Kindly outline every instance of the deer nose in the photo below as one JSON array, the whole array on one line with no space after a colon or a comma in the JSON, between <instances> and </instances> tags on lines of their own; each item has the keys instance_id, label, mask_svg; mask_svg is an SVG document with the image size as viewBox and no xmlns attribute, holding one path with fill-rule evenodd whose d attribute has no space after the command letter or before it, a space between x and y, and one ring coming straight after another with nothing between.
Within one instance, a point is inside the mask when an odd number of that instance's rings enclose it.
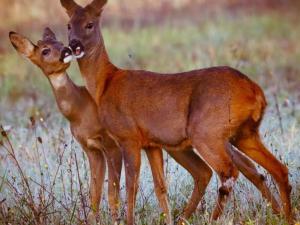
<instances>
[{"instance_id":1,"label":"deer nose","mask_svg":"<svg viewBox=\"0 0 300 225\"><path fill-rule=\"evenodd\" d=\"M72 57L72 52L70 48L64 47L61 53L60 61L66 63L68 63L72 61L73 55Z\"/></svg>"},{"instance_id":2,"label":"deer nose","mask_svg":"<svg viewBox=\"0 0 300 225\"><path fill-rule=\"evenodd\" d=\"M82 44L79 40L78 40L75 39L71 40L69 45L76 59L77 58L82 58L84 55L84 48Z\"/></svg>"}]
</instances>

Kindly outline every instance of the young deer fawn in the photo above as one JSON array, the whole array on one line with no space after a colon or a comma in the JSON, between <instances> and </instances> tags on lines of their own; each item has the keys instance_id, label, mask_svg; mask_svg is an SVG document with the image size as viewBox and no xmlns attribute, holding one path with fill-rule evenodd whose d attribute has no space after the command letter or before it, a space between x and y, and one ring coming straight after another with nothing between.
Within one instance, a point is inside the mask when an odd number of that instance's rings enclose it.
<instances>
[{"instance_id":1,"label":"young deer fawn","mask_svg":"<svg viewBox=\"0 0 300 225\"><path fill-rule=\"evenodd\" d=\"M140 70L125 70L118 68L111 63L106 52L99 25L100 15L107 0L95 0L85 7L81 7L72 0L61 0L62 4L66 9L70 19L68 26L70 46L78 60L79 66L89 92L97 104L99 117L104 128L118 143L122 150L125 162L127 198L127 224L134 224L134 210L140 167L140 149L151 147L167 148L168 152L179 154L184 152L191 155L193 147L201 157L219 176L221 183L217 205L214 210L212 218L216 219L221 214L228 196L238 175L238 168L246 174L255 171L248 177L262 192L272 204L274 211L278 212L279 206L267 189L261 177L257 173L253 164L239 152L241 151L266 169L273 177L278 185L285 215L291 221L290 187L288 177L288 169L265 148L259 136L259 126L262 119L266 105L265 97L260 87L238 71L228 67L216 67L175 74L161 74ZM203 193L206 183L199 192ZM204 162L198 158L199 165ZM188 204L194 204L192 198ZM235 146L238 150L232 150ZM189 163L195 168L195 164Z\"/></svg>"},{"instance_id":2,"label":"young deer fawn","mask_svg":"<svg viewBox=\"0 0 300 225\"><path fill-rule=\"evenodd\" d=\"M44 32L43 39L35 45L28 39L19 34L12 32L9 35L11 41L16 50L26 56L36 65L41 69L48 79L52 87L59 109L64 116L70 123L70 128L73 135L80 144L86 153L88 157L91 173L90 186L91 208L97 214L102 192L102 188L105 176L106 166L105 155L107 160L109 181L109 201L113 215L117 216L117 205L119 201L119 183L122 164L122 156L120 151L113 140L101 132L100 120L97 116L97 109L93 100L85 88L75 85L68 76L66 72L72 58L72 53L69 48L64 47L63 44L57 41L54 33L47 27Z\"/></svg>"}]
</instances>

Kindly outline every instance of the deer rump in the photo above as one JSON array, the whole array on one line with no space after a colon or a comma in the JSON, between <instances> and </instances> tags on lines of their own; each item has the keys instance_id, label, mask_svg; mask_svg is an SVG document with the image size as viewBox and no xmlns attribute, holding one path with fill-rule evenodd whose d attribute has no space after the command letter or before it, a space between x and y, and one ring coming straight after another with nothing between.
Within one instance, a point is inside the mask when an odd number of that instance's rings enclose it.
<instances>
[{"instance_id":1,"label":"deer rump","mask_svg":"<svg viewBox=\"0 0 300 225\"><path fill-rule=\"evenodd\" d=\"M215 129L217 135L226 136L230 138L229 131L234 133L234 130L250 117L259 114L259 120L262 113L262 107L257 108L257 90L259 90L258 94L264 99L263 94L259 87L244 75L238 71L228 67L215 67L175 74L161 74L143 71L132 71L126 70L117 72L111 80L107 81L102 96L98 99L100 116L105 125L112 134L122 139L130 139L141 141L140 145L147 146L156 145L172 147L180 145L184 142L190 143L191 136L198 130L196 124L203 124L203 130L208 129Z\"/></svg>"}]
</instances>

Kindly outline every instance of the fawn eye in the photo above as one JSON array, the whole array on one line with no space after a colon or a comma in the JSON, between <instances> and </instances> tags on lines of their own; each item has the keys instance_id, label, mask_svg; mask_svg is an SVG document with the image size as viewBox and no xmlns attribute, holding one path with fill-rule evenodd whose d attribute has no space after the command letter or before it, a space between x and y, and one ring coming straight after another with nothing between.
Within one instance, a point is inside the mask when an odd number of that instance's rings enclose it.
<instances>
[{"instance_id":1,"label":"fawn eye","mask_svg":"<svg viewBox=\"0 0 300 225\"><path fill-rule=\"evenodd\" d=\"M47 49L43 49L42 51L42 55L45 56L46 56L50 53L50 49L48 47Z\"/></svg>"},{"instance_id":2,"label":"fawn eye","mask_svg":"<svg viewBox=\"0 0 300 225\"><path fill-rule=\"evenodd\" d=\"M92 29L94 25L93 23L89 23L84 27L87 29Z\"/></svg>"},{"instance_id":3,"label":"fawn eye","mask_svg":"<svg viewBox=\"0 0 300 225\"><path fill-rule=\"evenodd\" d=\"M72 25L68 24L67 25L68 30L71 30L71 26Z\"/></svg>"}]
</instances>

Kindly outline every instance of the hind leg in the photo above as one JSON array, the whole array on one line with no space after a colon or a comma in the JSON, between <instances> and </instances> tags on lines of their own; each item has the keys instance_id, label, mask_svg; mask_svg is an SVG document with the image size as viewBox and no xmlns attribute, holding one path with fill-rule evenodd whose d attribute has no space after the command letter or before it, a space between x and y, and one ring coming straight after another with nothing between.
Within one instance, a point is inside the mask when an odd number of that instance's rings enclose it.
<instances>
[{"instance_id":1,"label":"hind leg","mask_svg":"<svg viewBox=\"0 0 300 225\"><path fill-rule=\"evenodd\" d=\"M218 201L216 206L212 214L212 219L217 219L222 213L228 198L228 197L232 190L234 184L238 176L238 170L234 165L227 151L229 144L227 141L220 137L216 137L215 135L211 135L205 134L199 132L193 136L192 141L193 146L194 146L199 154L218 175L221 182L221 185L219 189Z\"/></svg>"},{"instance_id":2,"label":"hind leg","mask_svg":"<svg viewBox=\"0 0 300 225\"><path fill-rule=\"evenodd\" d=\"M284 212L288 220L292 220L291 210L291 206L290 197L291 187L289 183L288 174L288 168L275 158L275 156L269 152L263 144L260 138L257 129L245 126L241 132L238 137L236 137L234 141L234 145L252 159L267 170L272 176L275 180L278 186Z\"/></svg>"},{"instance_id":3,"label":"hind leg","mask_svg":"<svg viewBox=\"0 0 300 225\"><path fill-rule=\"evenodd\" d=\"M173 158L184 168L191 174L194 180L194 188L191 196L186 206L183 211L181 218L178 224L184 224L184 220L189 218L193 214L202 198L206 188L210 180L212 175L212 171L208 165L194 152L192 148L190 148L183 151L168 151L168 154Z\"/></svg>"},{"instance_id":4,"label":"hind leg","mask_svg":"<svg viewBox=\"0 0 300 225\"><path fill-rule=\"evenodd\" d=\"M271 204L274 212L279 214L280 210L280 207L276 199L272 194L269 189L265 181L265 177L257 171L256 167L255 166L251 160L250 160L240 152L236 150L232 147L230 151L230 154L232 159L234 163L241 173L259 189L263 197L267 199Z\"/></svg>"}]
</instances>

